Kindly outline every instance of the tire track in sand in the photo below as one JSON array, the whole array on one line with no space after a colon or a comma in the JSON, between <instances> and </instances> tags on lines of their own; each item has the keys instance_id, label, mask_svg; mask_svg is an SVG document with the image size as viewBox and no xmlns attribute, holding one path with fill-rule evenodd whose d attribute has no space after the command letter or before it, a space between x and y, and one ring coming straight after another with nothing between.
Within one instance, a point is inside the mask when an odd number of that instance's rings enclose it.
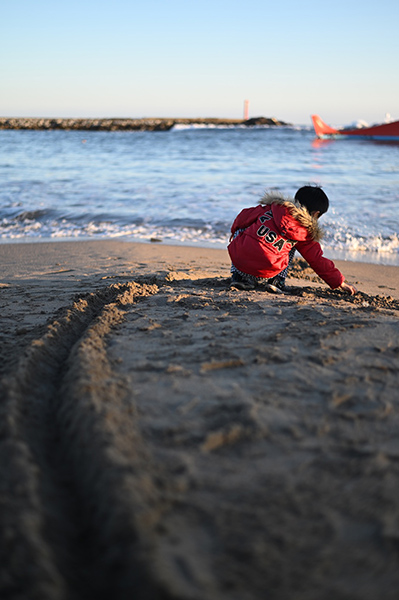
<instances>
[{"instance_id":1,"label":"tire track in sand","mask_svg":"<svg viewBox=\"0 0 399 600\"><path fill-rule=\"evenodd\" d=\"M2 534L0 550L0 597L25 600L84 600L108 598L124 598L140 588L140 597L161 598L151 585L137 553L134 516L124 500L123 485L129 485L127 474L134 472L135 463L126 464L114 438L115 424L119 430L123 423L114 424L106 403L123 402L123 385L113 380L104 349L104 340L111 329L124 318L124 308L143 297L157 293L157 286L141 285L134 283L114 285L76 300L72 307L50 325L46 334L31 344L14 372L1 382L0 426L0 465L3 475L0 486L0 523ZM123 441L132 445L138 463L147 458L137 442L137 434L133 431Z\"/></svg>"}]
</instances>

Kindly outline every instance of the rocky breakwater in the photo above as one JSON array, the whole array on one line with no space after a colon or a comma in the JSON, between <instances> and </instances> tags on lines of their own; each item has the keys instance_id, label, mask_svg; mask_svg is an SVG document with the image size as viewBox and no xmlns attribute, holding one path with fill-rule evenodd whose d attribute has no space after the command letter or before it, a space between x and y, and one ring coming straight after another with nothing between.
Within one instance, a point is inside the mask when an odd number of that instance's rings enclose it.
<instances>
[{"instance_id":1,"label":"rocky breakwater","mask_svg":"<svg viewBox=\"0 0 399 600\"><path fill-rule=\"evenodd\" d=\"M171 129L176 125L229 126L227 127L238 126L252 127L259 126L286 126L290 124L273 118L260 117L252 118L247 120L237 119L203 118L153 118L131 119L125 118L89 119L57 118L23 118L19 117L11 118L0 117L0 130L57 130L110 131L167 131Z\"/></svg>"}]
</instances>

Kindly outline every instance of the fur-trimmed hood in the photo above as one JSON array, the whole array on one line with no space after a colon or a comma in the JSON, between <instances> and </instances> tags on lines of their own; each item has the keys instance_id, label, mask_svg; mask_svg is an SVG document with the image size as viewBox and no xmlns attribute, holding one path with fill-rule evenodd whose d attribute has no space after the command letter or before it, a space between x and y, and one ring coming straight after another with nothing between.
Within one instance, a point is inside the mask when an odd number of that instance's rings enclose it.
<instances>
[{"instance_id":1,"label":"fur-trimmed hood","mask_svg":"<svg viewBox=\"0 0 399 600\"><path fill-rule=\"evenodd\" d=\"M320 241L323 236L323 231L315 218L310 215L306 208L293 198L284 195L278 192L268 192L259 200L259 204L264 205L274 205L286 208L292 218L301 225L306 228L314 241ZM286 223L279 223L279 215L274 214L274 218L277 222L277 225L282 226L282 229L287 229ZM278 211L282 219L284 216L286 221L286 211Z\"/></svg>"}]
</instances>

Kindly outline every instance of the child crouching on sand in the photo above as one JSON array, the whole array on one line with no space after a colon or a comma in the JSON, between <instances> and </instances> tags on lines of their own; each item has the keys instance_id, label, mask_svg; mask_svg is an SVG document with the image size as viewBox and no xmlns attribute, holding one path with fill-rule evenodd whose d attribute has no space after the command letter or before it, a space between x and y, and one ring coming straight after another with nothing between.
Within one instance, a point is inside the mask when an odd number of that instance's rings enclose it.
<instances>
[{"instance_id":1,"label":"child crouching on sand","mask_svg":"<svg viewBox=\"0 0 399 600\"><path fill-rule=\"evenodd\" d=\"M259 202L258 206L244 209L239 214L232 225L230 242L228 250L232 263L232 280L230 286L242 290L254 289L259 282L270 292L283 293L288 267L297 249L300 253L318 275L333 289L339 288L350 294L358 292L355 287L346 283L344 277L331 260L324 257L319 241L323 235L317 221L328 210L329 201L322 188L314 186L304 186L297 191L294 198L285 197L278 193L267 193Z\"/></svg>"}]
</instances>

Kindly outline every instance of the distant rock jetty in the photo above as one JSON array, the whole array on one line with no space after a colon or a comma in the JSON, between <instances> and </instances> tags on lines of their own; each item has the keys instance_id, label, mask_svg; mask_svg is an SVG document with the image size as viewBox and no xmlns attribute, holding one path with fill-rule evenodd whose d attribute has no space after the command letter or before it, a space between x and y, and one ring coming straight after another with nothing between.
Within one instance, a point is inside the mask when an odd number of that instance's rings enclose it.
<instances>
[{"instance_id":1,"label":"distant rock jetty","mask_svg":"<svg viewBox=\"0 0 399 600\"><path fill-rule=\"evenodd\" d=\"M131 119L114 118L94 119L52 118L0 118L0 130L57 130L110 131L167 131L171 129L176 125L226 126L243 126L247 127L264 126L286 126L291 124L272 118L260 117L252 118L247 120L235 119L203 118L153 118Z\"/></svg>"}]
</instances>

